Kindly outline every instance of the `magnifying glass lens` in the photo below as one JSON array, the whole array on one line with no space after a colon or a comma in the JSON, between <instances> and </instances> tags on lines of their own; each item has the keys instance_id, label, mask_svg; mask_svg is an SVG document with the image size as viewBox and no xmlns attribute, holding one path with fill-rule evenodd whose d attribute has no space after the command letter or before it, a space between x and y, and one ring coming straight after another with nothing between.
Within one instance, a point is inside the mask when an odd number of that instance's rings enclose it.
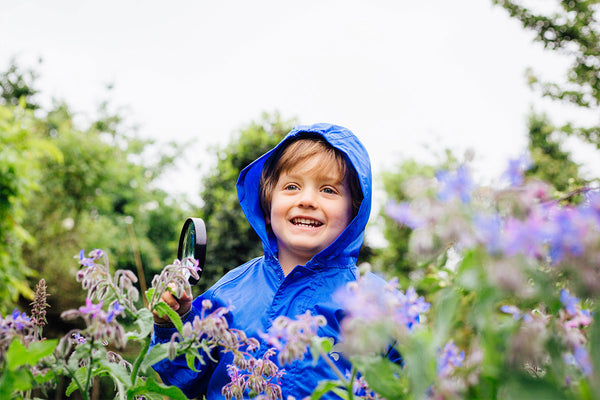
<instances>
[{"instance_id":1,"label":"magnifying glass lens","mask_svg":"<svg viewBox=\"0 0 600 400\"><path fill-rule=\"evenodd\" d=\"M178 251L178 259L186 265L189 266L194 266L194 259L198 263L197 266L199 267L198 274L200 275L204 266L206 251L206 228L204 222L201 218L188 218L185 222L180 237ZM189 280L190 284L195 284L199 281L190 275Z\"/></svg>"},{"instance_id":2,"label":"magnifying glass lens","mask_svg":"<svg viewBox=\"0 0 600 400\"><path fill-rule=\"evenodd\" d=\"M182 255L182 261L184 260L190 265L192 264L188 258L195 259L195 255L196 233L194 224L190 223L187 227L185 234L185 238Z\"/></svg>"}]
</instances>

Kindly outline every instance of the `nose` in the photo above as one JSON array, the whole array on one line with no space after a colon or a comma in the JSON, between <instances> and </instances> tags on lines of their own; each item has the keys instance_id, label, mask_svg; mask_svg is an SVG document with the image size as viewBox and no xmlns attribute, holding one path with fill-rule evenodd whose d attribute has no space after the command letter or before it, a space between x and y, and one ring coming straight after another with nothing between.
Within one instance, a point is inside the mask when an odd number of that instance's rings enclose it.
<instances>
[{"instance_id":1,"label":"nose","mask_svg":"<svg viewBox=\"0 0 600 400\"><path fill-rule=\"evenodd\" d=\"M298 206L306 208L317 208L317 193L313 190L309 189L305 189L300 192L300 193L298 201Z\"/></svg>"}]
</instances>

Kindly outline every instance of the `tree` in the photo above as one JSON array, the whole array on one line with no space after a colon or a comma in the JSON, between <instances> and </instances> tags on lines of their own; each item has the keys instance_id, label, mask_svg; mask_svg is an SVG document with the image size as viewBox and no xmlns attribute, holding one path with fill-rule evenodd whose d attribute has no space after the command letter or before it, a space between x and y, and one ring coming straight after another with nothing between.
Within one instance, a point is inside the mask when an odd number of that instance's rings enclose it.
<instances>
[{"instance_id":1,"label":"tree","mask_svg":"<svg viewBox=\"0 0 600 400\"><path fill-rule=\"evenodd\" d=\"M24 70L19 67L14 59L10 63L7 71L0 73L0 104L17 106L22 101L24 101L23 106L28 109L34 110L39 108L39 105L35 102L34 98L38 91L31 84L39 77L34 70L29 68Z\"/></svg>"},{"instance_id":2,"label":"tree","mask_svg":"<svg viewBox=\"0 0 600 400\"><path fill-rule=\"evenodd\" d=\"M278 113L270 114L264 113L259 121L252 122L241 130L227 145L215 149L217 160L216 165L208 175L203 178L201 196L204 206L198 213L206 222L208 241L207 248L206 267L199 284L200 289L208 287L229 270L249 260L262 254L262 243L247 221L242 211L237 198L236 183L241 170L281 141L294 125L294 120L282 120Z\"/></svg>"},{"instance_id":3,"label":"tree","mask_svg":"<svg viewBox=\"0 0 600 400\"><path fill-rule=\"evenodd\" d=\"M43 156L57 164L62 164L63 156L59 149L40 135L39 124L31 111L22 107L4 106L0 105L0 312L5 313L12 308L20 295L32 300L33 294L27 283L27 278L35 272L28 267L23 259L22 249L25 243L35 244L35 234L26 228L28 210L35 201L35 195L40 191L43 165L39 161Z\"/></svg>"},{"instance_id":4,"label":"tree","mask_svg":"<svg viewBox=\"0 0 600 400\"><path fill-rule=\"evenodd\" d=\"M572 160L571 154L567 151L561 149L562 142L560 137L556 137L556 133L554 128L546 116L533 113L529 116L528 126L529 130L528 136L529 140L528 147L530 152L533 166L527 171L527 176L534 176L552 184L557 191L564 194L585 186L587 182L579 176L579 165Z\"/></svg>"},{"instance_id":5,"label":"tree","mask_svg":"<svg viewBox=\"0 0 600 400\"><path fill-rule=\"evenodd\" d=\"M125 126L123 115L110 111L107 102L101 105L98 117L88 125L81 127L73 121L74 114L66 102L55 100L50 110L38 109L35 115L23 105L27 96L19 98L19 106L12 106L14 102L7 92L3 92L9 112L0 115L1 136L0 165L3 198L2 204L8 212L1 215L0 222L12 226L17 222L21 228L14 232L29 232L29 240L9 241L7 247L16 264L9 275L23 280L25 268L15 271L16 267L28 266L36 274L43 276L47 280L51 306L48 316L48 320L57 319L62 310L72 308L82 300L68 294L81 292L75 288L79 285L73 278L78 270L73 260L82 248L87 252L95 248L103 248L121 269L131 269L147 281L175 258L180 225L190 205L184 200L177 201L166 192L156 187L156 181L181 153L181 146L173 144L156 150L152 141L138 139L135 131ZM35 88L35 74L21 74L19 67L11 67L10 80L21 81L29 88ZM13 290L17 286L2 284L0 290ZM140 254L141 264L135 259L136 251Z\"/></svg>"},{"instance_id":6,"label":"tree","mask_svg":"<svg viewBox=\"0 0 600 400\"><path fill-rule=\"evenodd\" d=\"M491 1L507 10L510 16L520 21L524 28L535 32L534 40L543 44L544 48L558 52L571 59L571 65L566 74L566 80L560 83L543 81L531 71L528 72L530 85L543 95L552 99L563 101L596 111L600 106L600 25L597 18L598 0L554 0L550 2L554 7L554 12L546 14L535 10L524 5L522 0L493 0ZM579 126L573 123L566 123L559 129L564 133L576 136L594 145L600 149L600 126Z\"/></svg>"}]
</instances>

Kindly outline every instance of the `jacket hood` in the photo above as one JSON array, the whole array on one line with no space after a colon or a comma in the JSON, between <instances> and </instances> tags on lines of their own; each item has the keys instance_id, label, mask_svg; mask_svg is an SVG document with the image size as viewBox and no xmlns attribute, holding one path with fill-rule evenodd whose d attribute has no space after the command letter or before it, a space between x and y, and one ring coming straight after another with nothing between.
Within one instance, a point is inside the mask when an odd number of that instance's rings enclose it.
<instances>
[{"instance_id":1,"label":"jacket hood","mask_svg":"<svg viewBox=\"0 0 600 400\"><path fill-rule=\"evenodd\" d=\"M294 127L278 145L257 159L243 170L238 178L237 187L238 197L242 208L249 222L262 241L266 257L275 257L277 253L277 241L267 228L260 204L259 184L263 167L270 156L288 144L292 138L301 137L305 134L316 134L322 137L331 145L343 153L348 163L353 166L358 176L363 194L363 199L358 213L336 240L312 258L307 265L312 264L332 264L345 265L355 263L364 238L364 230L370 215L372 191L371 165L367 151L355 135L349 130L341 126L324 123L310 125L301 125Z\"/></svg>"}]
</instances>

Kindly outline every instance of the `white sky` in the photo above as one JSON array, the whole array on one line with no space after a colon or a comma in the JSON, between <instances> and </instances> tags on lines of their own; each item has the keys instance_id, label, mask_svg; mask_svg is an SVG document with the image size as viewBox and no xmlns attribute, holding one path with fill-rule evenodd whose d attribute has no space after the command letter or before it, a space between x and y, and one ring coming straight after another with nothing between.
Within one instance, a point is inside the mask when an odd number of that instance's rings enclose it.
<instances>
[{"instance_id":1,"label":"white sky","mask_svg":"<svg viewBox=\"0 0 600 400\"><path fill-rule=\"evenodd\" d=\"M349 127L360 137L371 154L375 175L406 158L429 161L433 152L448 147L460 156L468 147L476 151L475 171L483 182L500 174L509 158L521 154L526 146L526 117L531 107L548 112L555 121L567 118L597 123L597 117L542 100L525 85L524 71L528 65L547 77L561 77L566 63L531 42L532 35L488 0L395 0L345 1L234 0L210 1L54 0L0 0L0 69L5 70L14 55L22 66L34 66L41 74L39 82L46 103L51 96L63 99L82 115L92 116L100 101L106 99L105 84L115 83L110 96L113 106L128 106L128 122L140 125L139 135L163 141L196 139L196 143L186 154L179 170L163 183L169 190L198 194L201 170L195 167L202 159L206 168L213 160L206 147L228 142L234 132L267 111L280 111L283 118L297 117L300 123L331 122ZM577 147L577 161L586 163L585 169L600 177L599 154L586 147ZM44 58L40 67L34 63L38 57Z\"/></svg>"}]
</instances>

